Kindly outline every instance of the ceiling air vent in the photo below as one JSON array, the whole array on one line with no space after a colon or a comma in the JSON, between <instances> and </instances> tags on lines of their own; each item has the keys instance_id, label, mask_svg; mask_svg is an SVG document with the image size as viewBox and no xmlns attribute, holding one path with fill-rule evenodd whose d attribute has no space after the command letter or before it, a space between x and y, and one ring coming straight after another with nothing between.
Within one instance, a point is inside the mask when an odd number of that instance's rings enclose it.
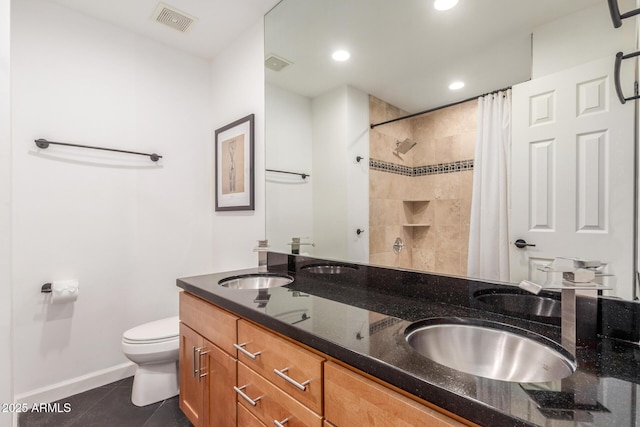
<instances>
[{"instance_id":1,"label":"ceiling air vent","mask_svg":"<svg viewBox=\"0 0 640 427\"><path fill-rule=\"evenodd\" d=\"M265 60L265 66L270 69L274 71L278 72L290 65L292 65L292 62L273 54L269 54Z\"/></svg>"},{"instance_id":2,"label":"ceiling air vent","mask_svg":"<svg viewBox=\"0 0 640 427\"><path fill-rule=\"evenodd\" d=\"M161 2L158 5L152 17L155 21L168 26L181 32L186 33L194 22L198 22L196 18L176 9L173 7Z\"/></svg>"}]
</instances>

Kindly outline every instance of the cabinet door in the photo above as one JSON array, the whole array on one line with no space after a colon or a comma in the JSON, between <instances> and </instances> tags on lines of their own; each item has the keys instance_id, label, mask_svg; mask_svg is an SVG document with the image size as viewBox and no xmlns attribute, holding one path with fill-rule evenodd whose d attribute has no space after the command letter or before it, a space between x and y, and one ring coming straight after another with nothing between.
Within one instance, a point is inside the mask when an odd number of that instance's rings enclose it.
<instances>
[{"instance_id":1,"label":"cabinet door","mask_svg":"<svg viewBox=\"0 0 640 427\"><path fill-rule=\"evenodd\" d=\"M202 415L203 405L203 392L202 379L199 380L197 369L198 365L198 360L197 349L201 348L203 344L203 339L194 331L182 323L180 323L180 351L179 362L180 384L179 407L195 427L199 427L203 425Z\"/></svg>"},{"instance_id":2,"label":"cabinet door","mask_svg":"<svg viewBox=\"0 0 640 427\"><path fill-rule=\"evenodd\" d=\"M375 427L410 427L419 426L442 427L463 427L461 423L445 415L418 403L398 393L329 361L325 366L325 417L329 422L338 427L362 426Z\"/></svg>"},{"instance_id":3,"label":"cabinet door","mask_svg":"<svg viewBox=\"0 0 640 427\"><path fill-rule=\"evenodd\" d=\"M236 427L236 394L233 388L236 382L237 363L236 359L230 356L209 341L205 340L204 343L203 356L204 362L203 375L205 375L206 381L205 387L206 417L204 425L215 427Z\"/></svg>"}]
</instances>

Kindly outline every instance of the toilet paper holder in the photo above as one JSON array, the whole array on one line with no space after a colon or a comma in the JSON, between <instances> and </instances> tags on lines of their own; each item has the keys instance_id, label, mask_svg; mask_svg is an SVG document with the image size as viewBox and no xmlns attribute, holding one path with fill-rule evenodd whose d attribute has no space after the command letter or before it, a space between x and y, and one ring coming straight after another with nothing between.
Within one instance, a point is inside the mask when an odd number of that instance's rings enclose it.
<instances>
[{"instance_id":1,"label":"toilet paper holder","mask_svg":"<svg viewBox=\"0 0 640 427\"><path fill-rule=\"evenodd\" d=\"M48 295L44 301L50 304L59 304L72 303L76 301L78 297L78 292L79 288L77 280L60 280L58 281L54 281L48 282L41 286L41 293L48 294Z\"/></svg>"}]
</instances>

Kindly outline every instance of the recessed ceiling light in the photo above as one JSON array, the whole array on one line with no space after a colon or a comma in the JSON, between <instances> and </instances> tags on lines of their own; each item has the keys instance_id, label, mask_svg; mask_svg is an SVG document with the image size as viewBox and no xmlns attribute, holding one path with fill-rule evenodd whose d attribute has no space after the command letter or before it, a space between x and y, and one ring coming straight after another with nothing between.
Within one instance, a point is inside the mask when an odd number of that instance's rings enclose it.
<instances>
[{"instance_id":1,"label":"recessed ceiling light","mask_svg":"<svg viewBox=\"0 0 640 427\"><path fill-rule=\"evenodd\" d=\"M434 8L441 11L448 10L454 7L458 2L458 0L435 0L434 4Z\"/></svg>"},{"instance_id":2,"label":"recessed ceiling light","mask_svg":"<svg viewBox=\"0 0 640 427\"><path fill-rule=\"evenodd\" d=\"M457 82L453 82L449 85L449 89L452 90L458 90L464 87L465 85L465 83L461 81L455 81Z\"/></svg>"},{"instance_id":3,"label":"recessed ceiling light","mask_svg":"<svg viewBox=\"0 0 640 427\"><path fill-rule=\"evenodd\" d=\"M344 50L338 50L334 52L333 51L332 57L335 61L339 61L341 62L346 61L350 58L350 54L348 51Z\"/></svg>"}]
</instances>

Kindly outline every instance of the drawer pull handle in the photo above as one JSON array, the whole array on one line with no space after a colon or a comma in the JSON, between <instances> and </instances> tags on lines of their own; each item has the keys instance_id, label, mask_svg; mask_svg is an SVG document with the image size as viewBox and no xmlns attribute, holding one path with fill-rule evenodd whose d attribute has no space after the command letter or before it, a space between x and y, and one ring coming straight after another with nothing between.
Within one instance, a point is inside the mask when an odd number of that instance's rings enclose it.
<instances>
[{"instance_id":1,"label":"drawer pull handle","mask_svg":"<svg viewBox=\"0 0 640 427\"><path fill-rule=\"evenodd\" d=\"M278 376L299 389L302 391L306 391L307 386L310 382L310 380L307 380L302 383L300 383L296 381L287 375L285 374L289 369L290 368L285 368L281 370L274 369L274 373Z\"/></svg>"},{"instance_id":2,"label":"drawer pull handle","mask_svg":"<svg viewBox=\"0 0 640 427\"><path fill-rule=\"evenodd\" d=\"M238 394L250 404L253 406L256 406L261 397L258 397L254 399L252 399L246 394L242 391L247 387L246 385L241 387L233 386L233 388L237 394Z\"/></svg>"},{"instance_id":3,"label":"drawer pull handle","mask_svg":"<svg viewBox=\"0 0 640 427\"><path fill-rule=\"evenodd\" d=\"M238 344L233 343L233 346L248 357L256 361L256 357L261 354L261 352L251 353L244 348L248 343Z\"/></svg>"},{"instance_id":4,"label":"drawer pull handle","mask_svg":"<svg viewBox=\"0 0 640 427\"><path fill-rule=\"evenodd\" d=\"M289 420L289 418L285 418L285 419L281 421L275 420L274 421L274 425L278 427L285 427L284 424L287 424Z\"/></svg>"},{"instance_id":5,"label":"drawer pull handle","mask_svg":"<svg viewBox=\"0 0 640 427\"><path fill-rule=\"evenodd\" d=\"M202 351L202 348L198 348L200 349L197 349L198 353L198 370L197 368L198 374L198 380L197 378L198 383L200 383L202 378L208 375L208 373L202 373L202 369L201 360L202 356L207 354L210 352L208 351Z\"/></svg>"},{"instance_id":6,"label":"drawer pull handle","mask_svg":"<svg viewBox=\"0 0 640 427\"><path fill-rule=\"evenodd\" d=\"M193 350L192 359L193 377L195 378L198 373L198 370L196 366L196 352L199 352L200 349L195 347L192 347Z\"/></svg>"}]
</instances>

